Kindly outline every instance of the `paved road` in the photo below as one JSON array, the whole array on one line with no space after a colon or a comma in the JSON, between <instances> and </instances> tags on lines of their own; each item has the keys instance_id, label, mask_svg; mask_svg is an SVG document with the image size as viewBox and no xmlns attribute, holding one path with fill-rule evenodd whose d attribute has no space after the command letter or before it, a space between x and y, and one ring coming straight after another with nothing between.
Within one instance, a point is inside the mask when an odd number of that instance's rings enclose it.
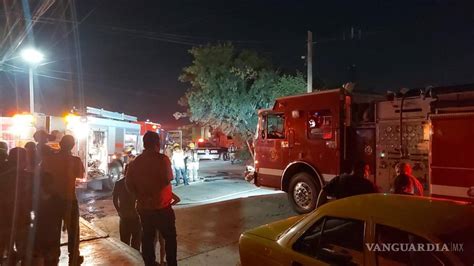
<instances>
[{"instance_id":1,"label":"paved road","mask_svg":"<svg viewBox=\"0 0 474 266\"><path fill-rule=\"evenodd\" d=\"M201 175L205 177L204 181L185 186L174 187L174 191L181 197L182 201L179 205L175 207L178 238L178 257L181 265L239 265L238 250L238 239L241 233L248 229L294 215L286 199L286 194L277 191L258 188L244 181L242 175L245 166L239 165L232 165L228 162L216 161L203 161L201 165ZM118 218L109 195L97 197L85 197L81 207L81 215L95 225L115 238L119 239L118 226Z\"/></svg>"},{"instance_id":2,"label":"paved road","mask_svg":"<svg viewBox=\"0 0 474 266\"><path fill-rule=\"evenodd\" d=\"M238 164L231 164L231 162L206 160L200 162L199 176L205 179L194 183L189 186L183 186L173 187L173 190L182 200L178 207L210 203L233 199L266 194L281 193L271 189L259 188L245 181L243 177L245 166ZM84 190L78 190L77 193L81 208L81 213L82 217L89 221L96 217L100 218L106 216L115 212L115 210L104 207L99 201L111 200L111 192Z\"/></svg>"}]
</instances>

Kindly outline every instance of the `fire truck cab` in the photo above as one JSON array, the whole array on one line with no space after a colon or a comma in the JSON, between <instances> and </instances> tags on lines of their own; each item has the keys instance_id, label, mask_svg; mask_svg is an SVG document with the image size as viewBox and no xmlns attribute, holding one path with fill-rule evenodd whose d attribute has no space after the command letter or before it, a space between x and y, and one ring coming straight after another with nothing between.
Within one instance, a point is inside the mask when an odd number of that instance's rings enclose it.
<instances>
[{"instance_id":1,"label":"fire truck cab","mask_svg":"<svg viewBox=\"0 0 474 266\"><path fill-rule=\"evenodd\" d=\"M259 118L255 140L255 183L259 186L264 186L278 188L288 193L290 201L295 209L301 213L315 209L316 199L324 183L340 173L346 162L348 153L344 144L348 142L348 133L351 122L350 110L351 98L343 89L331 90L287 97L276 99L273 109L259 110Z\"/></svg>"}]
</instances>

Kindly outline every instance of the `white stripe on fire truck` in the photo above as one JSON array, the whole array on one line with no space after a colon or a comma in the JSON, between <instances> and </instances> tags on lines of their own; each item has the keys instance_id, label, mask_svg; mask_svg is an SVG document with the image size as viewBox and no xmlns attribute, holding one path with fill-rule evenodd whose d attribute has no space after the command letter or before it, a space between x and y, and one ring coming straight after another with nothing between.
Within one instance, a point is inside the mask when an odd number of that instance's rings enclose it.
<instances>
[{"instance_id":1,"label":"white stripe on fire truck","mask_svg":"<svg viewBox=\"0 0 474 266\"><path fill-rule=\"evenodd\" d=\"M277 176L282 176L283 172L284 171L280 169L264 168L259 168L258 174L262 174Z\"/></svg>"},{"instance_id":2,"label":"white stripe on fire truck","mask_svg":"<svg viewBox=\"0 0 474 266\"><path fill-rule=\"evenodd\" d=\"M431 194L437 195L448 196L458 197L469 198L467 192L469 188L467 187L446 186L443 185L431 185Z\"/></svg>"},{"instance_id":3,"label":"white stripe on fire truck","mask_svg":"<svg viewBox=\"0 0 474 266\"><path fill-rule=\"evenodd\" d=\"M329 181L335 177L337 176L333 174L322 174L324 181L327 181L325 182Z\"/></svg>"}]
</instances>

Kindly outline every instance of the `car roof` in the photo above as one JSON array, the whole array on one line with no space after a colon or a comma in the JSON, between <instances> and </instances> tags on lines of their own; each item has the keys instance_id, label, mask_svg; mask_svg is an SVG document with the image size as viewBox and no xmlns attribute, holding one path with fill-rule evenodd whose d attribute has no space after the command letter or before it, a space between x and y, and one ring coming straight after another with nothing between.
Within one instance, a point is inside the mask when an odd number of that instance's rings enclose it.
<instances>
[{"instance_id":1,"label":"car roof","mask_svg":"<svg viewBox=\"0 0 474 266\"><path fill-rule=\"evenodd\" d=\"M310 215L312 219L319 215L351 218L362 220L367 220L371 219L378 223L391 226L413 232L424 232L430 234L437 232L443 232L444 235L474 225L474 206L472 203L457 201L438 199L427 197L420 197L403 195L385 194L366 194L333 201L320 207Z\"/></svg>"}]
</instances>

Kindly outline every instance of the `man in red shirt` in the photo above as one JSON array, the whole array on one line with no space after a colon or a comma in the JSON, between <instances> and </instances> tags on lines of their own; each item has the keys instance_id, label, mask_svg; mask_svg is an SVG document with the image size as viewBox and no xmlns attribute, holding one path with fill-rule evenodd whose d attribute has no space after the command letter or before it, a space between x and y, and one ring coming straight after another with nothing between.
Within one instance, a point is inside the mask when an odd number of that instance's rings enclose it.
<instances>
[{"instance_id":1,"label":"man in red shirt","mask_svg":"<svg viewBox=\"0 0 474 266\"><path fill-rule=\"evenodd\" d=\"M143 140L145 151L129 164L125 179L127 188L137 198L137 209L141 220L142 228L142 256L146 265L157 265L155 253L155 239L157 229L163 237L165 241L167 265L172 266L177 265L177 247L175 221L175 215L171 206L172 198L172 190L171 181L173 177L170 160L167 156L159 153L160 149L160 139L158 133L149 131L144 135Z\"/></svg>"}]
</instances>

